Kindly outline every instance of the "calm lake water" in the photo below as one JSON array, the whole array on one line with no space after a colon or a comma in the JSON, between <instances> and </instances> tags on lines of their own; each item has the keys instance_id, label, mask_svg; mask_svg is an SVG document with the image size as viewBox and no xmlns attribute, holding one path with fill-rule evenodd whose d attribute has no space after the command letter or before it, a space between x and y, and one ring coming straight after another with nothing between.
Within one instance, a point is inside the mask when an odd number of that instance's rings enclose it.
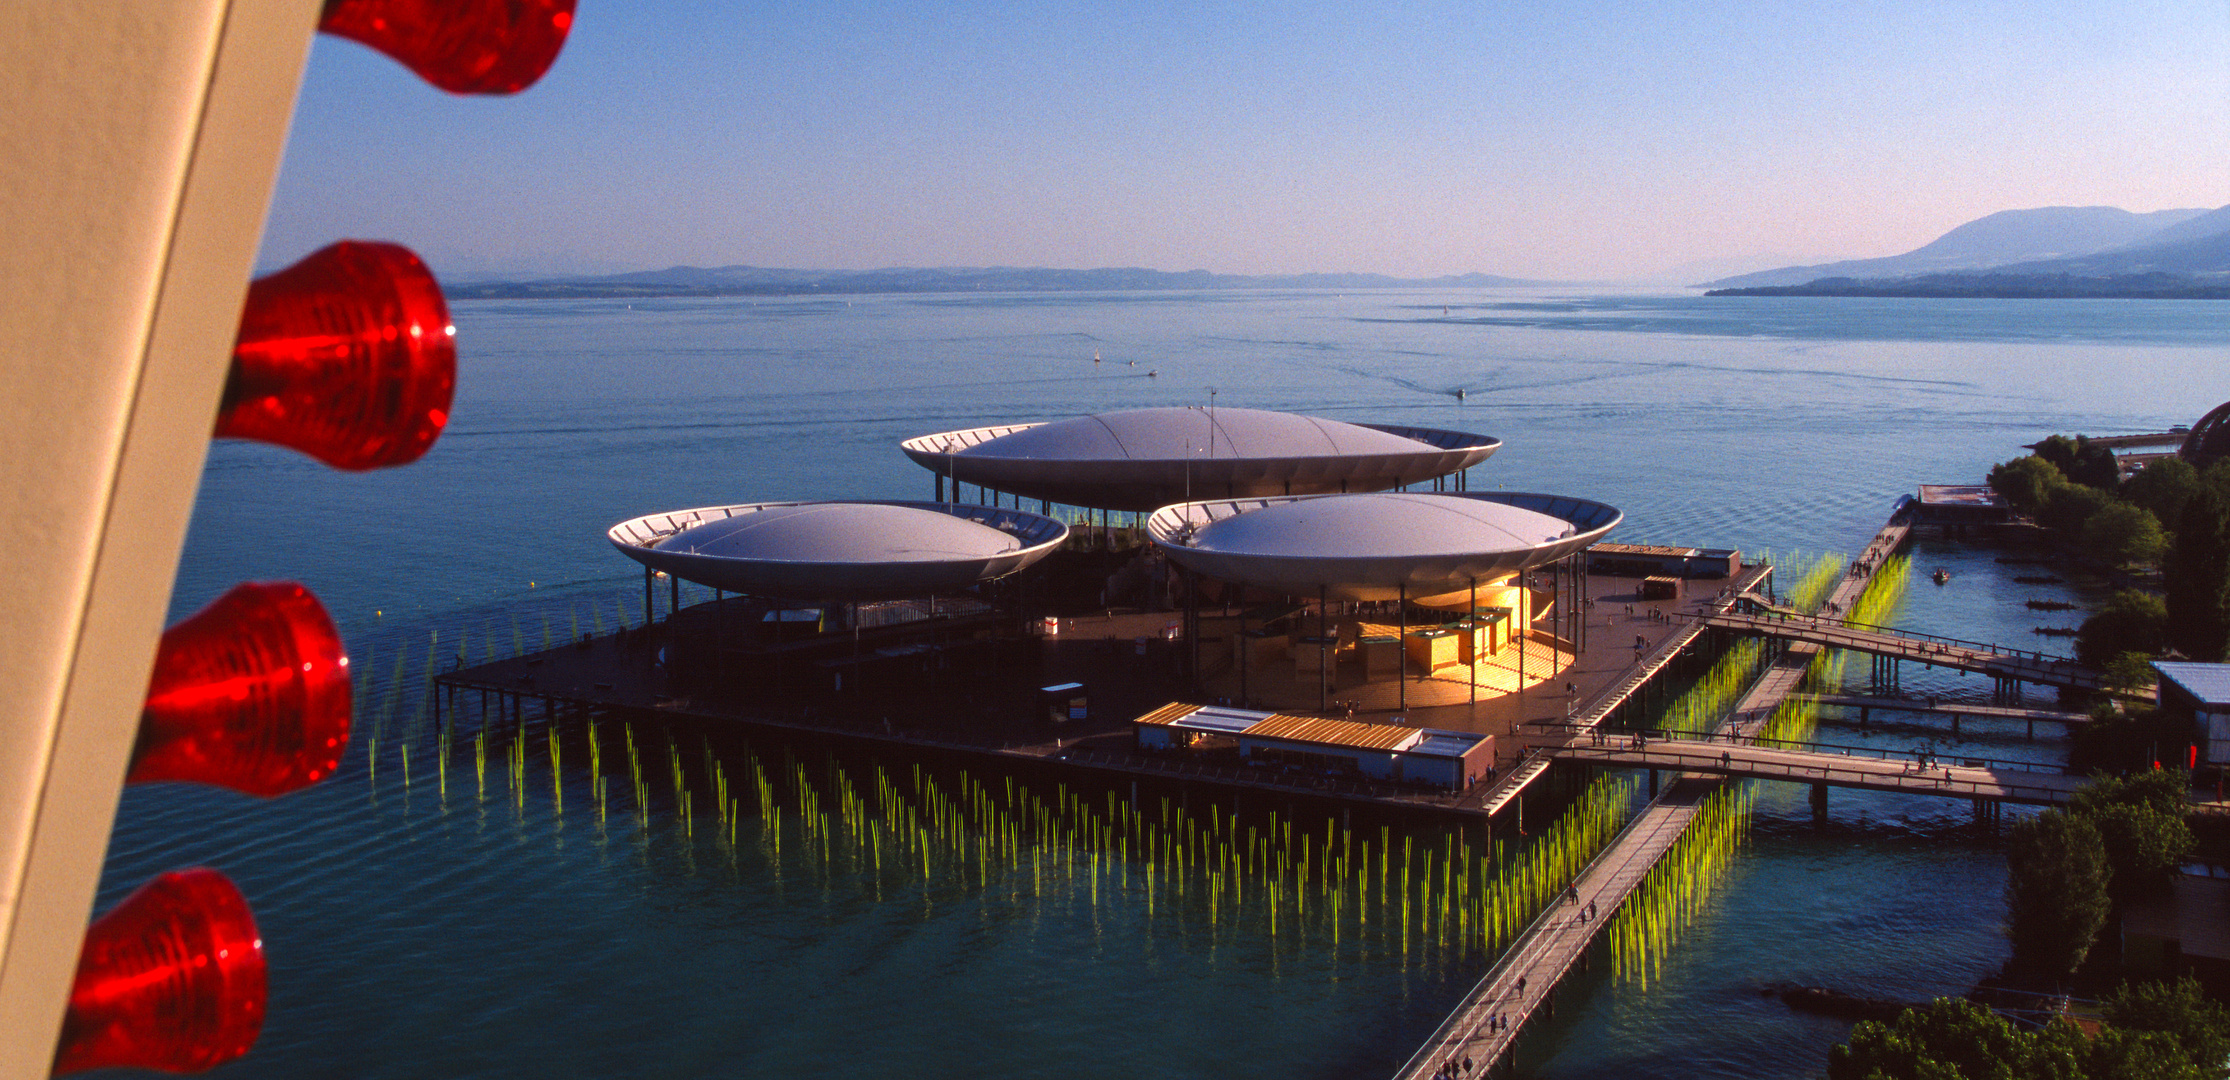
<instances>
[{"instance_id":1,"label":"calm lake water","mask_svg":"<svg viewBox=\"0 0 2230 1080\"><path fill-rule=\"evenodd\" d=\"M272 803L167 785L126 792L102 889L103 907L161 869L207 863L235 877L255 905L273 966L270 1022L234 1076L1354 1076L1389 1075L1486 966L1481 956L1202 919L1119 876L1062 892L986 874L907 879L716 840L717 827L629 809L599 821L573 746L560 805L545 760L528 761L529 793L480 799L469 749L438 778L417 698L388 690L461 647L474 658L628 618L641 577L601 539L609 523L654 510L760 499L929 496L932 479L895 450L901 438L950 428L1144 406L1212 403L1489 433L1507 446L1472 474L1473 485L1585 495L1627 512L1616 539L1815 553L1853 551L1919 482L1967 482L2043 434L2161 431L2230 398L2230 320L2206 302L1735 299L1538 291L944 296L459 304L461 371L454 423L426 460L398 471L346 476L269 447L222 443L212 449L173 603L181 617L241 579L299 578L319 594L347 631L365 690L358 732L385 734L375 767L365 736L333 782ZM1759 989L1781 980L1905 998L1958 992L2002 963L2002 854L1964 804L1836 792L1830 825L1815 829L1803 789L1762 787L1753 844L1647 992L1590 974L1520 1055L1530 1076L1813 1077L1848 1026L1790 1012ZM1916 580L1896 620L1919 630L2050 647L2033 626L2075 624L2081 613L2031 613L2023 598L2090 599L2070 586L2018 586L1992 550L1921 541L1915 563L1954 570L1948 587ZM2051 761L2055 745L1972 725L1959 743L1918 727L1829 736ZM1981 698L1985 680L1907 673L1907 689Z\"/></svg>"}]
</instances>

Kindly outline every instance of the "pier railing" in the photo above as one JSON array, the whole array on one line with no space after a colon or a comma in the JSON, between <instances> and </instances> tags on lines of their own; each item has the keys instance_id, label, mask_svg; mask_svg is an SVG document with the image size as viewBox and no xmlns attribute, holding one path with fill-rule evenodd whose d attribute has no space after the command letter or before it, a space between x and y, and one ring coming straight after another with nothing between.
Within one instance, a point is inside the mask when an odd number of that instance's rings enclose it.
<instances>
[{"instance_id":1,"label":"pier railing","mask_svg":"<svg viewBox=\"0 0 2230 1080\"><path fill-rule=\"evenodd\" d=\"M1628 746L1567 746L1557 755L1564 760L1591 761L1605 767L1658 769L1904 793L2053 805L2066 803L2085 780L2036 768L2010 770L2012 778L1990 768L1956 761L1920 769L1915 761L1896 771L1864 768L1842 756L1800 751L1774 751L1741 745L1742 755L1730 759L1703 753L1684 753L1672 747L1696 745L1691 742L1636 749ZM2014 778L2023 775L2034 777L2032 782Z\"/></svg>"},{"instance_id":2,"label":"pier railing","mask_svg":"<svg viewBox=\"0 0 2230 1080\"><path fill-rule=\"evenodd\" d=\"M1477 1007L1496 999L1493 991L1516 968L1538 961L1531 946L1547 937L1545 932L1562 915L1566 900L1561 894L1548 901L1467 994L1464 1003L1449 1015L1426 1042L1395 1073L1396 1080L1424 1080L1426 1065L1444 1053L1444 1048L1468 1041L1469 1033L1478 1027ZM1575 883L1586 880L1619 849L1621 840L1630 836L1645 813L1634 813L1588 862L1569 879ZM1624 896L1619 897L1588 936L1590 942L1597 931L1614 917ZM1521 1011L1520 1032L1531 1018L1531 1003L1527 1003ZM1552 992L1545 986L1543 994Z\"/></svg>"},{"instance_id":3,"label":"pier railing","mask_svg":"<svg viewBox=\"0 0 2230 1080\"><path fill-rule=\"evenodd\" d=\"M1077 747L1060 752L1059 759L1071 763L1115 767L1134 772L1151 772L1175 778L1211 779L1277 789L1379 799L1403 799L1439 805L1449 804L1456 793L1432 787L1381 783L1360 779L1287 772L1268 766L1229 766L1193 760L1167 759Z\"/></svg>"},{"instance_id":4,"label":"pier railing","mask_svg":"<svg viewBox=\"0 0 2230 1080\"><path fill-rule=\"evenodd\" d=\"M1821 629L1838 628L1860 631L1890 637L1948 645L1969 651L2016 658L2039 663L2076 664L2071 657L2034 650L2012 649L1993 643L1974 641L1878 624L1847 622L1823 616L1789 615L1776 611L1771 614L1741 616L1746 620L1781 622L1794 626L1815 625Z\"/></svg>"},{"instance_id":5,"label":"pier railing","mask_svg":"<svg viewBox=\"0 0 2230 1080\"><path fill-rule=\"evenodd\" d=\"M1755 743L1736 732L1723 729L1709 732L1665 730L1642 730L1599 733L1608 741L1598 745L1567 744L1563 749L1581 750L1600 749L1633 749L1627 744L1638 734L1648 743L1721 744L1732 746L1753 746L1839 757L1861 757L1873 760L1918 760L1923 756L1963 767L2053 775L2066 775L2066 768L2057 765L2023 760L1986 758L1940 753L1931 748L1899 750L1885 747L1787 739L1772 739ZM1550 721L1536 721L1530 726L1579 734L1588 729Z\"/></svg>"}]
</instances>

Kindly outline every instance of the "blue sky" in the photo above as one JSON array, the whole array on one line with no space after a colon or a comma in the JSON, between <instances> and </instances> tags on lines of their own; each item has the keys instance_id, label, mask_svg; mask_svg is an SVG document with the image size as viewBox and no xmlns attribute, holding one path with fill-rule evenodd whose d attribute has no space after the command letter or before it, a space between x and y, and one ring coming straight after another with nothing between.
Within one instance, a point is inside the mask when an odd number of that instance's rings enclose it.
<instances>
[{"instance_id":1,"label":"blue sky","mask_svg":"<svg viewBox=\"0 0 2230 1080\"><path fill-rule=\"evenodd\" d=\"M2021 3L1408 3L1374 12L1351 4L767 3L582 1L572 38L549 76L516 98L451 98L355 43L322 37L313 49L266 238L265 263L283 263L340 236L391 239L419 249L440 270L579 270L734 264L815 268L1020 265L1264 273L1322 271L1630 279L1701 260L1739 260L1742 267L1895 254L1997 209L2106 204L2139 211L2230 203L2230 6L2219 2Z\"/></svg>"}]
</instances>

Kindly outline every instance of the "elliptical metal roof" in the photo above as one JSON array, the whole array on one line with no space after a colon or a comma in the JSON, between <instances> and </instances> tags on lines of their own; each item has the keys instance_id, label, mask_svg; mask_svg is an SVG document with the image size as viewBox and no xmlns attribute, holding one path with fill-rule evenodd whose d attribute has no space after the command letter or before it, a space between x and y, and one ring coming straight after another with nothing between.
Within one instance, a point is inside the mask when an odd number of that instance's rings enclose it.
<instances>
[{"instance_id":1,"label":"elliptical metal roof","mask_svg":"<svg viewBox=\"0 0 2230 1080\"><path fill-rule=\"evenodd\" d=\"M1622 520L1619 510L1598 502L1551 495L1507 492L1385 493L1196 502L1162 507L1147 522L1148 533L1174 563L1213 578L1305 593L1322 589L1341 599L1393 599L1405 586L1412 597L1457 590L1555 560L1592 544Z\"/></svg>"},{"instance_id":2,"label":"elliptical metal roof","mask_svg":"<svg viewBox=\"0 0 2230 1080\"><path fill-rule=\"evenodd\" d=\"M921 466L950 479L1028 497L1096 508L1143 511L1200 496L1242 497L1382 490L1456 472L1489 458L1502 444L1492 437L1437 429L1359 424L1261 410L1173 407L1118 411L1044 423L987 427L921 436L902 442L902 449Z\"/></svg>"},{"instance_id":3,"label":"elliptical metal roof","mask_svg":"<svg viewBox=\"0 0 2230 1080\"><path fill-rule=\"evenodd\" d=\"M1054 550L1067 535L1067 526L1050 518L1022 511L936 502L829 501L744 504L651 514L611 526L606 537L620 552L647 566L708 587L768 598L832 601L899 598L953 591L1019 571Z\"/></svg>"}]
</instances>

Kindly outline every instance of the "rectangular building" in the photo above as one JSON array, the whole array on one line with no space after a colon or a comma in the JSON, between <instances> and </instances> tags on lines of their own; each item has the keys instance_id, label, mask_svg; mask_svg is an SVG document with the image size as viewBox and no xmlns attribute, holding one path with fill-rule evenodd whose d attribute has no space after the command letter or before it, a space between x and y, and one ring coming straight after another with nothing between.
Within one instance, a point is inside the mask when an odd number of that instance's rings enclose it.
<instances>
[{"instance_id":1,"label":"rectangular building","mask_svg":"<svg viewBox=\"0 0 2230 1080\"><path fill-rule=\"evenodd\" d=\"M2001 523L2011 520L2011 508L1987 485L1925 485L1920 485L1916 521L1926 524L1956 525Z\"/></svg>"},{"instance_id":2,"label":"rectangular building","mask_svg":"<svg viewBox=\"0 0 2230 1080\"><path fill-rule=\"evenodd\" d=\"M1223 707L1172 703L1133 720L1135 737L1141 749L1171 751L1228 751L1247 764L1294 769L1314 775L1347 776L1459 791L1487 777L1494 764L1494 737L1486 734L1264 712Z\"/></svg>"},{"instance_id":3,"label":"rectangular building","mask_svg":"<svg viewBox=\"0 0 2230 1080\"><path fill-rule=\"evenodd\" d=\"M1729 577L1741 570L1740 550L1736 549L1703 548L1607 543L1598 543L1587 549L1588 565L1591 572L1625 576L1670 576L1686 579L1711 579Z\"/></svg>"},{"instance_id":4,"label":"rectangular building","mask_svg":"<svg viewBox=\"0 0 2230 1080\"><path fill-rule=\"evenodd\" d=\"M2152 665L2160 676L2160 704L2172 715L2188 715L2192 722L2199 764L2230 765L2230 664L2174 661L2156 661Z\"/></svg>"}]
</instances>

